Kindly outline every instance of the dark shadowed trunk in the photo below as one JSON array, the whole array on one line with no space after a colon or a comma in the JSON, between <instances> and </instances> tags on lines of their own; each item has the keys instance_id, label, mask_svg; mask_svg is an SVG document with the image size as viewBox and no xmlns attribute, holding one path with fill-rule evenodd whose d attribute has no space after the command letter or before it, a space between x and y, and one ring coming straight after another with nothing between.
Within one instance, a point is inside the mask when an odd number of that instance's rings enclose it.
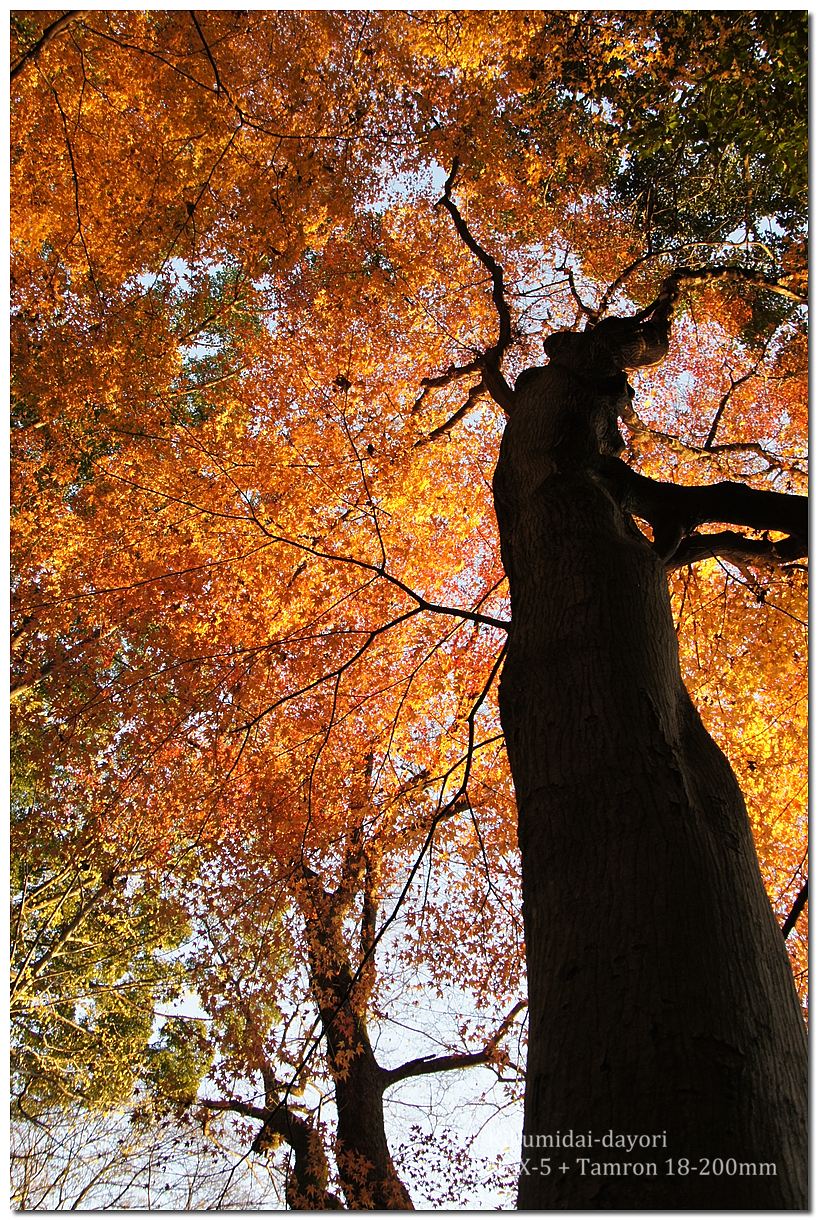
<instances>
[{"instance_id":1,"label":"dark shadowed trunk","mask_svg":"<svg viewBox=\"0 0 818 1220\"><path fill-rule=\"evenodd\" d=\"M364 1016L348 998L354 991L349 967L321 973L313 966L313 990L319 1000L322 1023L326 1038L327 1058L333 1077L337 1112L336 1163L349 1209L412 1210L412 1202L392 1162L385 1131L383 1096L387 1076L376 1061L366 1027Z\"/></svg>"},{"instance_id":2,"label":"dark shadowed trunk","mask_svg":"<svg viewBox=\"0 0 818 1220\"><path fill-rule=\"evenodd\" d=\"M307 870L306 924L312 992L317 1003L326 1044L327 1061L333 1078L337 1116L335 1159L347 1206L352 1210L410 1210L414 1205L392 1162L385 1131L383 1095L390 1078L377 1061L367 1031L366 1007L374 976L371 960L354 973L344 935L344 923L365 873L363 917L361 923L361 949L366 955L374 930L375 912L364 855L354 849L358 841L353 835L353 848L348 855L342 883L335 892L326 890L318 877Z\"/></svg>"},{"instance_id":3,"label":"dark shadowed trunk","mask_svg":"<svg viewBox=\"0 0 818 1220\"><path fill-rule=\"evenodd\" d=\"M512 623L499 703L518 803L530 1004L530 1036L520 1208L802 1208L806 1206L806 1071L804 1026L782 937L762 885L742 795L725 757L707 733L682 683L664 564L627 516L602 468L622 447L614 422L629 393L623 369L660 360L668 333L617 318L584 335L554 335L546 347L552 362L519 378L495 476L495 500L512 600ZM607 1147L600 1141L607 1135L651 1137L652 1147ZM590 1148L559 1146L568 1131L598 1139ZM550 1157L550 1173L540 1172L540 1157ZM614 1168L594 1172L597 1161Z\"/></svg>"}]
</instances>

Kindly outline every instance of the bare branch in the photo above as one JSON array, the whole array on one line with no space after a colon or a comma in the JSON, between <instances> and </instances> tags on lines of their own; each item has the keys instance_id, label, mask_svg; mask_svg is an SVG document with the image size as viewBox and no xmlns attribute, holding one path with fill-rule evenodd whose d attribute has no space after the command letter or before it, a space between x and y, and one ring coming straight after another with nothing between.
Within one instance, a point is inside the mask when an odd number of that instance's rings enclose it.
<instances>
[{"instance_id":1,"label":"bare branch","mask_svg":"<svg viewBox=\"0 0 818 1220\"><path fill-rule=\"evenodd\" d=\"M451 196L451 190L460 165L459 158L454 158L451 172L444 186L444 193L436 206L444 206L451 216L458 234L467 247L489 271L492 279L492 297L498 315L499 325L497 342L479 358L479 366L483 373L483 380L488 391L498 404L507 412L512 409L513 393L500 370L502 359L512 339L511 315L505 296L503 268L475 239Z\"/></svg>"},{"instance_id":2,"label":"bare branch","mask_svg":"<svg viewBox=\"0 0 818 1220\"><path fill-rule=\"evenodd\" d=\"M55 86L49 81L49 87L54 98L62 123L71 171L76 219L76 230L87 262L89 275L98 297L102 302L103 298L83 228L80 201L80 185L69 128L68 121Z\"/></svg>"},{"instance_id":3,"label":"bare branch","mask_svg":"<svg viewBox=\"0 0 818 1220\"><path fill-rule=\"evenodd\" d=\"M627 405L623 403L620 409L620 416L630 432L628 449L637 454L649 450L651 441L658 442L688 460L710 463L714 457L730 454L758 456L769 469L783 472L798 478L806 478L798 459L790 460L769 451L759 441L741 441L713 444L707 448L692 443L652 425L647 424L636 411L631 403Z\"/></svg>"},{"instance_id":4,"label":"bare branch","mask_svg":"<svg viewBox=\"0 0 818 1220\"><path fill-rule=\"evenodd\" d=\"M423 389L413 405L412 410L413 415L419 410L430 389L445 386L461 378L480 371L481 367L480 358L475 359L462 366L450 365L448 369L441 374L423 378L420 383Z\"/></svg>"},{"instance_id":5,"label":"bare branch","mask_svg":"<svg viewBox=\"0 0 818 1220\"><path fill-rule=\"evenodd\" d=\"M758 374L758 362L748 372L738 378L734 378L732 373L728 371L730 379L730 386L722 396L717 407L713 420L703 447L708 451L713 448L717 431L724 413L735 390ZM763 349L766 350L766 342Z\"/></svg>"},{"instance_id":6,"label":"bare branch","mask_svg":"<svg viewBox=\"0 0 818 1220\"><path fill-rule=\"evenodd\" d=\"M671 272L662 282L658 296L653 303L635 315L636 321L649 317L668 303L673 304L684 286L693 287L721 279L730 279L747 283L782 296L799 304L807 304L808 298L804 293L791 289L785 281L795 278L790 276L779 279L758 270L732 265L717 265L712 266L680 267Z\"/></svg>"},{"instance_id":7,"label":"bare branch","mask_svg":"<svg viewBox=\"0 0 818 1220\"><path fill-rule=\"evenodd\" d=\"M799 537L790 535L777 542L761 539L752 539L732 531L723 531L718 533L708 534L693 533L683 538L672 554L666 559L666 566L670 569L682 567L705 559L718 557L738 564L748 562L755 565L777 565L792 562L807 555L808 551L807 543Z\"/></svg>"},{"instance_id":8,"label":"bare branch","mask_svg":"<svg viewBox=\"0 0 818 1220\"><path fill-rule=\"evenodd\" d=\"M611 301L624 286L631 274L651 259L665 255L665 251L648 251L647 253L637 258L627 265L617 278L611 283L603 295L595 312L596 316L600 318L606 313Z\"/></svg>"},{"instance_id":9,"label":"bare branch","mask_svg":"<svg viewBox=\"0 0 818 1220\"><path fill-rule=\"evenodd\" d=\"M426 436L415 442L413 447L419 447L434 441L449 432L477 403L482 395L488 391L482 380L470 388L465 403L445 422L434 429Z\"/></svg>"},{"instance_id":10,"label":"bare branch","mask_svg":"<svg viewBox=\"0 0 818 1220\"><path fill-rule=\"evenodd\" d=\"M486 1064L495 1060L499 1043L508 1030L516 1016L527 1006L525 1001L519 1000L514 1006L495 1032L480 1051L469 1053L456 1053L440 1056L422 1056L407 1062L393 1069L384 1071L385 1088L405 1079L417 1076L462 1069Z\"/></svg>"},{"instance_id":11,"label":"bare branch","mask_svg":"<svg viewBox=\"0 0 818 1220\"><path fill-rule=\"evenodd\" d=\"M136 489L161 498L168 503L176 503L207 515L251 523L258 527L267 541L256 550L260 550L273 543L279 543L324 560L350 565L381 578L400 590L416 603L419 610L458 618L505 630L509 627L509 621L431 602L386 570L383 564L375 564L349 556L332 554L273 532L255 516L207 509L196 503L144 485L106 470L106 476ZM168 573L134 582L128 585L102 588L65 598L58 602L41 602L30 608L36 610L89 596L123 591L192 572L235 562L235 557Z\"/></svg>"},{"instance_id":12,"label":"bare branch","mask_svg":"<svg viewBox=\"0 0 818 1220\"><path fill-rule=\"evenodd\" d=\"M599 459L601 476L615 489L624 507L649 521L654 526L678 526L685 535L696 526L710 522L738 525L757 530L772 530L793 535L804 542L808 536L808 500L805 496L752 489L741 483L722 482L700 486L679 486L650 479L633 471L617 458L603 456Z\"/></svg>"},{"instance_id":13,"label":"bare branch","mask_svg":"<svg viewBox=\"0 0 818 1220\"><path fill-rule=\"evenodd\" d=\"M577 289L574 273L568 264L567 259L557 266L557 270L565 274L568 287L577 307L576 325L584 317L588 318L589 324L597 324L601 315L601 309L594 310L585 305Z\"/></svg>"},{"instance_id":14,"label":"bare branch","mask_svg":"<svg viewBox=\"0 0 818 1220\"><path fill-rule=\"evenodd\" d=\"M215 1112L229 1112L256 1119L263 1122L266 1118L268 1113L266 1108L257 1106L235 1099L216 1099L200 1098L196 1100L196 1106Z\"/></svg>"},{"instance_id":15,"label":"bare branch","mask_svg":"<svg viewBox=\"0 0 818 1220\"><path fill-rule=\"evenodd\" d=\"M491 274L493 287L492 295L499 319L499 331L497 343L491 350L495 355L498 362L511 340L512 333L510 312L505 297L504 291L503 268L474 238L459 210L451 198L451 190L460 165L456 157L453 162L452 170L444 186L444 193L438 203L448 210L453 219L457 232L466 245L478 258Z\"/></svg>"},{"instance_id":16,"label":"bare branch","mask_svg":"<svg viewBox=\"0 0 818 1220\"><path fill-rule=\"evenodd\" d=\"M219 72L210 47L204 35L194 10L190 10L190 15L194 26L212 68L215 80L215 93L220 95L223 91L229 99L229 95L222 83Z\"/></svg>"}]
</instances>

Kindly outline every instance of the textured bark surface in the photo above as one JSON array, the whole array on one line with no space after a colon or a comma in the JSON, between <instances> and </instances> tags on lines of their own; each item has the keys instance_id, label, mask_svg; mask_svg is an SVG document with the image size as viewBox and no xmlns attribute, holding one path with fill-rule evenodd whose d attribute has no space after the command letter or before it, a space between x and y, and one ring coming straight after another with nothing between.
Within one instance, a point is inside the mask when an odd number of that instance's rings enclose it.
<instances>
[{"instance_id":1,"label":"textured bark surface","mask_svg":"<svg viewBox=\"0 0 818 1220\"><path fill-rule=\"evenodd\" d=\"M621 449L614 421L629 392L622 368L659 360L663 352L595 352L566 336L568 351L551 343L551 364L519 378L495 476L495 501L512 601L512 624L500 691L500 709L518 802L529 985L530 1035L523 1157L551 1156L551 1174L521 1174L520 1208L797 1208L806 1206L806 1052L804 1027L782 938L763 888L742 795L726 759L705 730L683 686L663 564L594 471L596 456ZM536 1138L568 1133L663 1136L667 1146L651 1150L535 1148ZM666 1158L717 1158L776 1169L667 1176ZM576 1157L625 1166L611 1175L580 1174ZM628 1163L656 1162L657 1176L632 1176Z\"/></svg>"}]
</instances>

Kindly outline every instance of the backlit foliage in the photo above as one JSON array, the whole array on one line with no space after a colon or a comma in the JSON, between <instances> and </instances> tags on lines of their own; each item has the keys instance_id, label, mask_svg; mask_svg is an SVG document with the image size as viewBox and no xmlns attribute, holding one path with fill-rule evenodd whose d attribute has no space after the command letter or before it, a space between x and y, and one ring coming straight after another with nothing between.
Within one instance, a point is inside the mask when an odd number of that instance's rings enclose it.
<instances>
[{"instance_id":1,"label":"backlit foliage","mask_svg":"<svg viewBox=\"0 0 818 1220\"><path fill-rule=\"evenodd\" d=\"M57 10L12 13L12 381L15 737L21 786L13 887L23 974L20 1087L47 1103L122 1104L138 1080L157 1097L252 1103L270 1072L330 1129L332 1077L316 1029L315 954L351 963L372 1032L381 1029L389 1067L417 1054L480 1050L524 991L513 798L496 709L496 680L508 606L490 495L502 413L483 397L449 427L471 383L422 384L495 342L497 321L486 276L436 203L454 156L464 165L455 192L472 230L503 264L515 331L505 373L542 361L542 333L579 322L590 309L642 306L671 266L718 258L776 274L802 289L804 184L800 176L802 14L89 10L62 24ZM741 569L711 560L672 577L684 670L694 698L746 792L770 899L782 920L804 881L805 574L801 567ZM805 490L806 356L802 317L793 302L743 286L715 285L685 296L669 361L640 375L628 439L645 473L690 484L729 478L780 490ZM520 1097L518 1025L494 1065L497 1109ZM325 945L311 875L329 892L352 887ZM65 955L65 985L30 969L50 944ZM97 958L62 933L92 900L84 930ZM789 942L799 980L806 968L803 915ZM61 1065L34 1049L58 1024ZM777 118L759 142L758 110L773 95ZM391 1019L412 1027L409 1056L388 1030ZM361 953L370 915L381 939ZM117 1061L99 1081L99 1047ZM149 1002L136 1008L126 999L138 985Z\"/></svg>"}]
</instances>

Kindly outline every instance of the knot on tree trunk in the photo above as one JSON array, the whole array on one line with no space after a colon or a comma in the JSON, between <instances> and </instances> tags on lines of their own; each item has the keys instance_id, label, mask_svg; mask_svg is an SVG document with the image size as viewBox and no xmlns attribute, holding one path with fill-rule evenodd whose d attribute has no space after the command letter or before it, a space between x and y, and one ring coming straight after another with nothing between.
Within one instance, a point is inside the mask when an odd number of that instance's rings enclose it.
<instances>
[{"instance_id":1,"label":"knot on tree trunk","mask_svg":"<svg viewBox=\"0 0 818 1220\"><path fill-rule=\"evenodd\" d=\"M590 378L606 378L629 369L652 365L660 362L667 355L670 329L669 308L658 308L651 319L610 317L583 332L556 331L544 340L544 349L551 362L573 373Z\"/></svg>"}]
</instances>

